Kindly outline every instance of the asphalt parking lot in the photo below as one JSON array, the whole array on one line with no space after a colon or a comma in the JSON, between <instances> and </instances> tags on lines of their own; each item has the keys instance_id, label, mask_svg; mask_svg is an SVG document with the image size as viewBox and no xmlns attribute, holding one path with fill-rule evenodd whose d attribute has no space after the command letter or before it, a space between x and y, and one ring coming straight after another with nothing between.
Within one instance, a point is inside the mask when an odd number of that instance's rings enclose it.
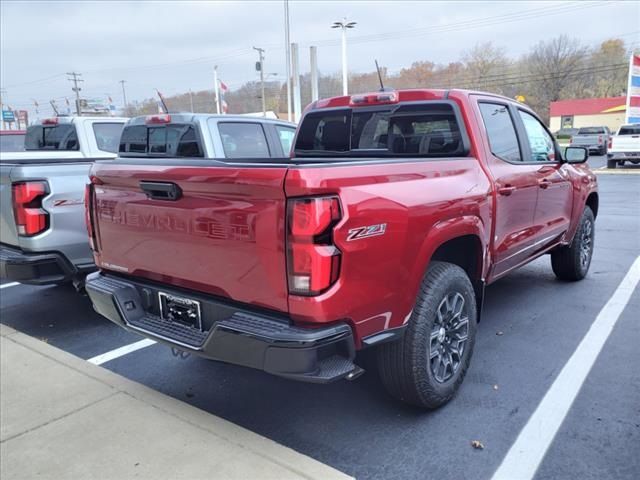
<instances>
[{"instance_id":1,"label":"asphalt parking lot","mask_svg":"<svg viewBox=\"0 0 640 480\"><path fill-rule=\"evenodd\" d=\"M191 356L185 359L175 358L167 346L149 345L103 363L103 367L233 422L359 478L397 478L490 479L538 405L640 253L640 175L617 173L635 171L633 167L600 176L600 211L596 224L596 247L590 272L584 282L558 283L551 270L549 258L545 256L489 287L471 368L458 396L448 405L434 412L424 412L398 403L386 394L368 355L363 360L367 373L354 382L341 382L325 386L296 383L244 368L224 365ZM640 368L640 321L640 289L635 289L540 466L535 478L636 479L640 474ZM1 322L86 360L139 341L141 337L125 332L93 312L89 300L67 287L36 287L16 285L1 289ZM592 157L589 162L595 170L606 165L605 157ZM484 450L470 447L473 440L482 442Z\"/></svg>"}]
</instances>

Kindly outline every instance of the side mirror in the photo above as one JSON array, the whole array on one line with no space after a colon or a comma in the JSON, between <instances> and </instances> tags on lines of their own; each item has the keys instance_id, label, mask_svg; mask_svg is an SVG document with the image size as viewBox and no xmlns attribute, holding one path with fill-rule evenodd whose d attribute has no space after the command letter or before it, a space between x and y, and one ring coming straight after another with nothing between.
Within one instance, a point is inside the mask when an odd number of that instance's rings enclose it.
<instances>
[{"instance_id":1,"label":"side mirror","mask_svg":"<svg viewBox=\"0 0 640 480\"><path fill-rule=\"evenodd\" d=\"M578 164L586 162L588 159L588 149L581 147L572 147L572 146L565 149L564 157L566 162L572 164Z\"/></svg>"}]
</instances>

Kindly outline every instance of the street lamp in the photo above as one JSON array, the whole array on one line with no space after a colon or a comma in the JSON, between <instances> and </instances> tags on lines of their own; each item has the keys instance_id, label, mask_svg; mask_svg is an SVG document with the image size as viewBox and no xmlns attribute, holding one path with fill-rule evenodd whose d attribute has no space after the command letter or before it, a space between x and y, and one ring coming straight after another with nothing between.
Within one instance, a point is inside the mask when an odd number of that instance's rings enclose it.
<instances>
[{"instance_id":1,"label":"street lamp","mask_svg":"<svg viewBox=\"0 0 640 480\"><path fill-rule=\"evenodd\" d=\"M343 95L348 95L348 83L347 60L346 33L347 29L351 29L355 27L356 22L347 22L347 18L343 18L343 22L334 22L331 28L342 28L342 63L343 85Z\"/></svg>"}]
</instances>

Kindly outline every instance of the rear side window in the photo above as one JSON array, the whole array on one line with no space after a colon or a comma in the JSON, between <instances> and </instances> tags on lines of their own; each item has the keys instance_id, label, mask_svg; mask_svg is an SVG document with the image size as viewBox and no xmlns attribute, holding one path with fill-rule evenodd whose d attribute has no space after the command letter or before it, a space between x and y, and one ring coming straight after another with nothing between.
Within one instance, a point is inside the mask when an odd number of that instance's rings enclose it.
<instances>
[{"instance_id":1,"label":"rear side window","mask_svg":"<svg viewBox=\"0 0 640 480\"><path fill-rule=\"evenodd\" d=\"M318 111L306 115L300 127L295 148L296 155L301 157L341 155L348 153L354 156L406 156L451 157L464 155L465 149L462 135L457 118L451 105L440 102L432 104L404 105L395 108L357 109L347 109L336 111Z\"/></svg>"},{"instance_id":2,"label":"rear side window","mask_svg":"<svg viewBox=\"0 0 640 480\"><path fill-rule=\"evenodd\" d=\"M6 135L0 135L0 152L12 152L23 151L25 148L25 134L8 134Z\"/></svg>"},{"instance_id":3,"label":"rear side window","mask_svg":"<svg viewBox=\"0 0 640 480\"><path fill-rule=\"evenodd\" d=\"M292 145L295 134L295 129L290 127L286 127L278 125L275 126L284 154L289 155Z\"/></svg>"},{"instance_id":4,"label":"rear side window","mask_svg":"<svg viewBox=\"0 0 640 480\"><path fill-rule=\"evenodd\" d=\"M627 126L622 126L619 131L618 135L640 135L640 125L631 125Z\"/></svg>"},{"instance_id":5,"label":"rear side window","mask_svg":"<svg viewBox=\"0 0 640 480\"><path fill-rule=\"evenodd\" d=\"M600 127L586 127L584 128L580 128L578 132L578 135L586 135L605 134L606 132L604 128Z\"/></svg>"},{"instance_id":6,"label":"rear side window","mask_svg":"<svg viewBox=\"0 0 640 480\"><path fill-rule=\"evenodd\" d=\"M117 153L120 139L124 124L122 123L93 123L93 129L98 149L101 150L113 153Z\"/></svg>"},{"instance_id":7,"label":"rear side window","mask_svg":"<svg viewBox=\"0 0 640 480\"><path fill-rule=\"evenodd\" d=\"M204 152L193 125L187 124L171 124L154 126L138 125L126 126L122 132L119 149L120 155L124 157L156 156L200 158L204 156Z\"/></svg>"},{"instance_id":8,"label":"rear side window","mask_svg":"<svg viewBox=\"0 0 640 480\"><path fill-rule=\"evenodd\" d=\"M57 125L51 126L36 125L28 128L25 140L25 150L52 150L75 151L79 150L79 144L75 126L71 124L61 124Z\"/></svg>"},{"instance_id":9,"label":"rear side window","mask_svg":"<svg viewBox=\"0 0 640 480\"><path fill-rule=\"evenodd\" d=\"M495 156L510 162L517 162L522 161L517 135L512 119L507 107L503 105L490 103L479 103L479 106L490 144L491 151Z\"/></svg>"},{"instance_id":10,"label":"rear side window","mask_svg":"<svg viewBox=\"0 0 640 480\"><path fill-rule=\"evenodd\" d=\"M270 154L265 134L261 124L255 123L218 122L218 126L226 158L269 158Z\"/></svg>"}]
</instances>

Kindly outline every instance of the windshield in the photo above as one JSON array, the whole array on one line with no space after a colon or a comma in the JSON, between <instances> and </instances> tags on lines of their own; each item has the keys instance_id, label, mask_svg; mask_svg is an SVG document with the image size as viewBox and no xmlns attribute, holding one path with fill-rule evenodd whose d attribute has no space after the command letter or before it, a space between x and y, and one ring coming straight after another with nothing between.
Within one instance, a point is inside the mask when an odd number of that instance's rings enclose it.
<instances>
[{"instance_id":1,"label":"windshield","mask_svg":"<svg viewBox=\"0 0 640 480\"><path fill-rule=\"evenodd\" d=\"M585 135L600 134L604 134L605 132L604 128L600 127L588 127L584 128L580 128L578 132L578 135Z\"/></svg>"},{"instance_id":2,"label":"windshield","mask_svg":"<svg viewBox=\"0 0 640 480\"><path fill-rule=\"evenodd\" d=\"M174 157L204 157L203 149L199 138L193 125L187 124L170 124L168 125L136 125L126 126L122 132L119 148L120 156L125 157L155 157L159 156Z\"/></svg>"},{"instance_id":3,"label":"windshield","mask_svg":"<svg viewBox=\"0 0 640 480\"><path fill-rule=\"evenodd\" d=\"M640 133L640 124L638 125L634 125L622 126L619 131L618 135L639 135Z\"/></svg>"},{"instance_id":4,"label":"windshield","mask_svg":"<svg viewBox=\"0 0 640 480\"><path fill-rule=\"evenodd\" d=\"M25 134L9 134L7 135L0 135L0 152L12 152L23 151L25 148Z\"/></svg>"},{"instance_id":5,"label":"windshield","mask_svg":"<svg viewBox=\"0 0 640 480\"><path fill-rule=\"evenodd\" d=\"M451 105L440 102L427 103L401 106L393 109L388 107L362 110L342 109L313 112L306 115L301 125L295 147L295 155L300 157L341 155L377 157L399 156L451 157L463 155L464 151L463 139L456 115Z\"/></svg>"},{"instance_id":6,"label":"windshield","mask_svg":"<svg viewBox=\"0 0 640 480\"><path fill-rule=\"evenodd\" d=\"M37 125L28 128L25 140L25 150L53 150L76 151L79 149L78 138L76 132L75 126L71 124L49 125Z\"/></svg>"}]
</instances>

